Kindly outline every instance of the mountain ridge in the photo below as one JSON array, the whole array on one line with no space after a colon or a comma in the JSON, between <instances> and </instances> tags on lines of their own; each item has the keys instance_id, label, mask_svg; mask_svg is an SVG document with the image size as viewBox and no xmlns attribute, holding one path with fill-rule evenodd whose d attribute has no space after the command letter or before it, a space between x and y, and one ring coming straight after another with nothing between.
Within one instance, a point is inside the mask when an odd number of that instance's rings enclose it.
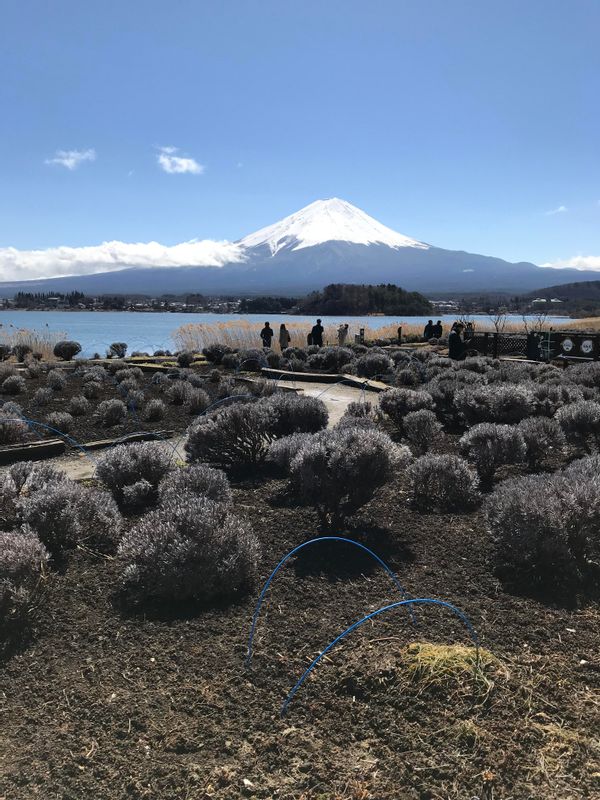
<instances>
[{"instance_id":1,"label":"mountain ridge","mask_svg":"<svg viewBox=\"0 0 600 800\"><path fill-rule=\"evenodd\" d=\"M495 257L443 249L411 238L389 228L348 202L337 198L316 201L275 223L229 244L236 258L218 266L210 265L144 266L125 263L122 269L78 275L0 283L0 296L10 296L19 291L81 291L91 294L121 294L132 293L156 295L168 293L237 294L291 293L298 295L321 289L330 283L393 283L408 290L428 293L491 291L528 292L556 282L572 282L582 274L580 270L543 268L528 262L511 263Z\"/></svg>"}]
</instances>

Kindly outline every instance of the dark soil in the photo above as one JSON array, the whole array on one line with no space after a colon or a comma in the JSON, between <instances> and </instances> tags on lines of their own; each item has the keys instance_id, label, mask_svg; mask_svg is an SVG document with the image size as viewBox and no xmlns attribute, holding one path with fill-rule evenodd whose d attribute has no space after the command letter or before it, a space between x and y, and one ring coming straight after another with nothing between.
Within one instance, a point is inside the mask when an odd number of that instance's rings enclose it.
<instances>
[{"instance_id":1,"label":"dark soil","mask_svg":"<svg viewBox=\"0 0 600 800\"><path fill-rule=\"evenodd\" d=\"M168 430L182 432L189 426L194 417L184 406L170 404L163 387L152 383L152 372L146 372L138 383L145 396L144 402L139 405L129 405L127 414L122 423L105 427L95 413L99 404L105 400L118 399L128 405L126 394L115 379L107 373L107 378L100 386L98 398L89 400L89 411L83 416L75 416L72 429L66 433L70 439L83 444L92 441L122 437L129 433ZM47 387L47 378L45 374L38 378L26 378L26 392L13 396L0 394L0 401L11 401L20 404L26 417L36 423L46 424L49 413L68 411L69 401L74 397L81 396L84 384L80 375L66 369L64 373L67 380L64 389L53 393L53 399L48 403L43 405L35 404L34 395L37 389ZM163 419L156 421L145 420L144 407L147 402L155 398L162 399L168 409ZM40 425L31 424L30 440L36 440L56 437L58 433L46 429ZM207 379L202 387L212 399L216 399L216 386Z\"/></svg>"},{"instance_id":2,"label":"dark soil","mask_svg":"<svg viewBox=\"0 0 600 800\"><path fill-rule=\"evenodd\" d=\"M408 677L406 647L415 642L470 645L463 625L441 609L419 608L416 627L402 608L363 625L328 655L294 698L285 717L280 717L281 702L312 659L351 622L400 596L386 573L348 545L317 545L288 563L274 581L258 625L253 670L243 668L247 637L257 592L223 607L132 614L121 611L115 599L120 581L115 561L77 550L64 572L49 577L33 640L5 663L0 677L0 799L5 800L78 800L250 798L432 800L479 797L488 800L600 798L600 608L593 604L574 611L506 593L489 569L490 544L480 512L461 516L419 515L408 508L402 483L384 489L363 512L351 533L387 559L411 595L449 600L469 615L491 659L478 675L469 668L453 676L440 667L428 677ZM290 548L318 534L312 510L285 505L283 483L272 480L262 484L237 484L235 508L250 518L263 544L262 580Z\"/></svg>"}]
</instances>

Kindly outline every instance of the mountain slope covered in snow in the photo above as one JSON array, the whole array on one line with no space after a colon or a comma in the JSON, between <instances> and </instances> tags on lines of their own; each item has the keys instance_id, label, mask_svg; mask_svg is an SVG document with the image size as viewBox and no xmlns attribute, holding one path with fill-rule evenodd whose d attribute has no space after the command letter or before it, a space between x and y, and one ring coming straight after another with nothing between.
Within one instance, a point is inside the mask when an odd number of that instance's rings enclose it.
<instances>
[{"instance_id":1,"label":"mountain slope covered in snow","mask_svg":"<svg viewBox=\"0 0 600 800\"><path fill-rule=\"evenodd\" d=\"M393 283L408 290L439 294L447 292L525 292L562 281L571 282L580 279L582 272L571 269L545 269L526 262L512 263L497 258L439 248L416 240L390 229L350 203L334 198L316 201L276 223L261 229L235 242L212 243L206 248L201 241L168 248L133 245L110 249L110 257L103 269L103 248L60 248L61 267L55 274L64 274L65 249L74 260L75 272L79 265L88 266L80 272L93 273L43 279L0 283L0 296L10 296L19 291L42 292L84 291L90 294L133 293L149 295L196 292L207 294L276 294L300 295L332 283ZM10 257L18 261L20 251L11 250ZM44 251L36 251L36 258L41 258ZM136 248L143 248L138 257Z\"/></svg>"},{"instance_id":2,"label":"mountain slope covered in snow","mask_svg":"<svg viewBox=\"0 0 600 800\"><path fill-rule=\"evenodd\" d=\"M281 249L298 250L334 241L366 245L381 244L394 248L410 247L429 249L428 245L405 236L385 226L348 202L335 198L324 200L317 200L295 213L270 226L261 229L241 239L238 244L245 248L256 248L267 247L272 255L276 255Z\"/></svg>"}]
</instances>

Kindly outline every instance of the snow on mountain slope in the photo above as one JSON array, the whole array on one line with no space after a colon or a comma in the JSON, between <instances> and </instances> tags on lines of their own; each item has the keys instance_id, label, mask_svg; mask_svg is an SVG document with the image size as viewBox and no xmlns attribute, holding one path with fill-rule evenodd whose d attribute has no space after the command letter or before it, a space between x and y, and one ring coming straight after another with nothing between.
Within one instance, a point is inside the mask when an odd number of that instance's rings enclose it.
<instances>
[{"instance_id":1,"label":"snow on mountain slope","mask_svg":"<svg viewBox=\"0 0 600 800\"><path fill-rule=\"evenodd\" d=\"M318 200L276 223L243 238L237 244L245 248L268 247L273 256L283 249L298 250L333 241L340 241L365 245L374 244L383 244L393 248L409 248L430 249L428 245L405 236L385 226L356 207L338 197L325 200Z\"/></svg>"}]
</instances>

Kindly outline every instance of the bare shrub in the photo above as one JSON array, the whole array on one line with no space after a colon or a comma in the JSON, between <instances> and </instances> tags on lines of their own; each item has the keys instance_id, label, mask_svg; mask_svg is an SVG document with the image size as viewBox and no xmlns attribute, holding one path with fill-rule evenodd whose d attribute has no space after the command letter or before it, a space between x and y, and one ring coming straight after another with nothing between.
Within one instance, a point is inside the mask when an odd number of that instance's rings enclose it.
<instances>
[{"instance_id":1,"label":"bare shrub","mask_svg":"<svg viewBox=\"0 0 600 800\"><path fill-rule=\"evenodd\" d=\"M42 406L46 405L54 399L54 393L50 388L46 387L41 387L34 393L32 397L32 401L35 405Z\"/></svg>"},{"instance_id":2,"label":"bare shrub","mask_svg":"<svg viewBox=\"0 0 600 800\"><path fill-rule=\"evenodd\" d=\"M192 371L190 371L185 373L184 377L185 381L189 383L191 387L198 388L203 388L205 385L205 379L203 376ZM216 371L219 376L220 374L217 369Z\"/></svg>"},{"instance_id":3,"label":"bare shrub","mask_svg":"<svg viewBox=\"0 0 600 800\"><path fill-rule=\"evenodd\" d=\"M354 360L355 356L351 349L344 347L327 347L320 348L319 352L309 356L307 361L309 369L329 370L333 372L339 372L348 364Z\"/></svg>"},{"instance_id":4,"label":"bare shrub","mask_svg":"<svg viewBox=\"0 0 600 800\"><path fill-rule=\"evenodd\" d=\"M279 393L270 397L264 404L274 412L274 420L271 426L271 433L273 437L278 438L295 433L314 433L326 427L328 422L328 414L327 409L323 401L317 398L289 393Z\"/></svg>"},{"instance_id":5,"label":"bare shrub","mask_svg":"<svg viewBox=\"0 0 600 800\"><path fill-rule=\"evenodd\" d=\"M539 467L544 458L549 455L558 454L564 449L566 442L562 429L556 420L543 417L534 417L520 421L518 427L525 443L526 453L526 460L529 468L533 470Z\"/></svg>"},{"instance_id":6,"label":"bare shrub","mask_svg":"<svg viewBox=\"0 0 600 800\"><path fill-rule=\"evenodd\" d=\"M379 375L384 375L392 371L393 363L388 356L382 353L374 353L372 352L363 354L356 362L357 374L362 377L370 378Z\"/></svg>"},{"instance_id":7,"label":"bare shrub","mask_svg":"<svg viewBox=\"0 0 600 800\"><path fill-rule=\"evenodd\" d=\"M408 413L424 409L429 410L433 410L435 406L432 396L427 392L401 388L396 388L383 392L380 396L379 404L381 409L392 421L399 431L403 431L404 419Z\"/></svg>"},{"instance_id":8,"label":"bare shrub","mask_svg":"<svg viewBox=\"0 0 600 800\"><path fill-rule=\"evenodd\" d=\"M161 399L151 399L144 408L144 420L151 422L158 421L164 418L167 408Z\"/></svg>"},{"instance_id":9,"label":"bare shrub","mask_svg":"<svg viewBox=\"0 0 600 800\"><path fill-rule=\"evenodd\" d=\"M215 343L203 348L202 352L206 359L208 361L216 365L221 363L224 355L232 353L232 348L225 344Z\"/></svg>"},{"instance_id":10,"label":"bare shrub","mask_svg":"<svg viewBox=\"0 0 600 800\"><path fill-rule=\"evenodd\" d=\"M423 382L420 374L414 369L406 367L395 371L395 384L399 387L414 387L419 385Z\"/></svg>"},{"instance_id":11,"label":"bare shrub","mask_svg":"<svg viewBox=\"0 0 600 800\"><path fill-rule=\"evenodd\" d=\"M454 403L462 418L469 427L483 422L502 423L510 424L518 422L532 414L534 410L534 398L532 393L527 387L512 385L496 385L469 387L456 392L454 399Z\"/></svg>"},{"instance_id":12,"label":"bare shrub","mask_svg":"<svg viewBox=\"0 0 600 800\"><path fill-rule=\"evenodd\" d=\"M211 400L208 394L202 389L192 388L188 394L186 402L186 410L191 414L199 414L204 412L209 406L211 404Z\"/></svg>"},{"instance_id":13,"label":"bare shrub","mask_svg":"<svg viewBox=\"0 0 600 800\"><path fill-rule=\"evenodd\" d=\"M236 353L230 352L224 354L221 359L221 365L226 369L237 370L240 365L240 356Z\"/></svg>"},{"instance_id":14,"label":"bare shrub","mask_svg":"<svg viewBox=\"0 0 600 800\"><path fill-rule=\"evenodd\" d=\"M44 369L41 365L36 362L32 361L27 365L26 372L26 376L31 379L36 379L41 377L44 373Z\"/></svg>"},{"instance_id":15,"label":"bare shrub","mask_svg":"<svg viewBox=\"0 0 600 800\"><path fill-rule=\"evenodd\" d=\"M161 371L157 371L152 375L151 382L152 384L161 387L170 386L171 382L165 373Z\"/></svg>"},{"instance_id":16,"label":"bare shrub","mask_svg":"<svg viewBox=\"0 0 600 800\"><path fill-rule=\"evenodd\" d=\"M35 532L54 557L58 557L79 544L88 544L103 550L108 550L113 547L120 533L121 517L110 495L96 490L86 489L63 475L60 483L52 483L27 495L22 490L17 504L21 521Z\"/></svg>"},{"instance_id":17,"label":"bare shrub","mask_svg":"<svg viewBox=\"0 0 600 800\"><path fill-rule=\"evenodd\" d=\"M62 371L56 369L52 369L48 374L46 380L47 384L53 391L58 392L62 391L66 384L66 379Z\"/></svg>"},{"instance_id":18,"label":"bare shrub","mask_svg":"<svg viewBox=\"0 0 600 800\"><path fill-rule=\"evenodd\" d=\"M583 400L584 396L581 388L573 384L565 384L555 385L548 383L541 384L532 384L532 390L535 400L536 409L539 413L549 417L554 416L557 410L563 406Z\"/></svg>"},{"instance_id":19,"label":"bare shrub","mask_svg":"<svg viewBox=\"0 0 600 800\"><path fill-rule=\"evenodd\" d=\"M21 394L26 391L26 382L24 378L18 375L14 375L6 378L1 385L1 390L4 394L13 395Z\"/></svg>"},{"instance_id":20,"label":"bare shrub","mask_svg":"<svg viewBox=\"0 0 600 800\"><path fill-rule=\"evenodd\" d=\"M102 401L97 407L96 412L98 418L101 424L105 427L110 427L120 423L124 420L127 414L127 409L125 405L122 401L115 399ZM85 385L90 386L91 384Z\"/></svg>"},{"instance_id":21,"label":"bare shrub","mask_svg":"<svg viewBox=\"0 0 600 800\"><path fill-rule=\"evenodd\" d=\"M411 458L408 448L394 444L384 432L373 430L365 430L355 427L345 427L323 431L309 438L293 459L290 466L291 481L300 493L316 510L322 525L331 529L342 526L349 517L372 498L376 490L385 484L392 476L395 470L404 466Z\"/></svg>"},{"instance_id":22,"label":"bare shrub","mask_svg":"<svg viewBox=\"0 0 600 800\"><path fill-rule=\"evenodd\" d=\"M486 505L486 515L495 546L495 563L498 574L506 584L528 591L534 588L550 591L554 598L573 600L578 592L585 590L594 573L593 563L600 557L600 544L598 533L600 526L600 480L596 471L577 475L577 480L566 472L549 476L534 476L503 482L489 498Z\"/></svg>"},{"instance_id":23,"label":"bare shrub","mask_svg":"<svg viewBox=\"0 0 600 800\"><path fill-rule=\"evenodd\" d=\"M206 602L220 596L229 596L247 591L256 580L260 549L257 539L248 523L233 515L225 504L212 502L205 498L188 496L175 500L168 498L164 506L146 515L124 535L118 550L124 588L131 599L139 602L150 599L177 601L201 600Z\"/></svg>"},{"instance_id":24,"label":"bare shrub","mask_svg":"<svg viewBox=\"0 0 600 800\"><path fill-rule=\"evenodd\" d=\"M159 483L171 468L171 455L160 443L141 442L137 443L117 445L109 450L97 464L96 475L110 491L119 505L129 509L137 508L155 503Z\"/></svg>"},{"instance_id":25,"label":"bare shrub","mask_svg":"<svg viewBox=\"0 0 600 800\"><path fill-rule=\"evenodd\" d=\"M122 359L125 357L127 349L127 344L123 342L113 342L109 347L107 354L110 358L115 358Z\"/></svg>"},{"instance_id":26,"label":"bare shrub","mask_svg":"<svg viewBox=\"0 0 600 800\"><path fill-rule=\"evenodd\" d=\"M166 475L159 484L159 492L160 502L164 504L171 502L175 503L180 499L190 496L207 498L213 502L231 505L232 501L232 494L229 482L224 472L210 467L204 464L194 464L187 467L177 469Z\"/></svg>"},{"instance_id":27,"label":"bare shrub","mask_svg":"<svg viewBox=\"0 0 600 800\"><path fill-rule=\"evenodd\" d=\"M481 385L484 380L482 375L465 370L447 369L433 377L422 387L430 393L433 398L437 412L449 421L456 422L458 414L454 401L456 394L467 386Z\"/></svg>"},{"instance_id":28,"label":"bare shrub","mask_svg":"<svg viewBox=\"0 0 600 800\"><path fill-rule=\"evenodd\" d=\"M13 345L12 350L13 355L19 363L23 363L26 357L32 352L32 348L29 344L23 343L18 343Z\"/></svg>"},{"instance_id":29,"label":"bare shrub","mask_svg":"<svg viewBox=\"0 0 600 800\"><path fill-rule=\"evenodd\" d=\"M0 384L2 384L7 378L17 376L19 374L17 370L13 365L0 362Z\"/></svg>"},{"instance_id":30,"label":"bare shrub","mask_svg":"<svg viewBox=\"0 0 600 800\"><path fill-rule=\"evenodd\" d=\"M144 375L143 371L138 367L124 367L118 369L114 374L115 380L119 383L126 381L132 380L136 382L143 379Z\"/></svg>"},{"instance_id":31,"label":"bare shrub","mask_svg":"<svg viewBox=\"0 0 600 800\"><path fill-rule=\"evenodd\" d=\"M308 353L305 349L297 347L288 347L283 350L282 354L285 359L290 360L295 359L301 361L307 361L308 357ZM318 352L319 348L317 348L315 352Z\"/></svg>"},{"instance_id":32,"label":"bare shrub","mask_svg":"<svg viewBox=\"0 0 600 800\"><path fill-rule=\"evenodd\" d=\"M478 489L479 481L476 471L463 459L454 455L425 455L412 463L407 469L412 503L421 511L462 512L470 510L477 505L480 500Z\"/></svg>"},{"instance_id":33,"label":"bare shrub","mask_svg":"<svg viewBox=\"0 0 600 800\"><path fill-rule=\"evenodd\" d=\"M598 445L600 438L600 403L592 401L581 400L564 406L558 409L555 416L563 431L568 442L584 449L590 453L590 438Z\"/></svg>"},{"instance_id":34,"label":"bare shrub","mask_svg":"<svg viewBox=\"0 0 600 800\"><path fill-rule=\"evenodd\" d=\"M53 351L54 355L61 360L68 361L72 360L77 354L81 352L81 346L77 341L61 340L55 344Z\"/></svg>"},{"instance_id":35,"label":"bare shrub","mask_svg":"<svg viewBox=\"0 0 600 800\"><path fill-rule=\"evenodd\" d=\"M94 381L89 382L84 384L82 388L82 393L85 398L89 400L98 398L101 390L101 386L98 382Z\"/></svg>"},{"instance_id":36,"label":"bare shrub","mask_svg":"<svg viewBox=\"0 0 600 800\"><path fill-rule=\"evenodd\" d=\"M266 401L240 405L238 404L219 409L208 416L199 416L188 430L188 436L185 446L188 461L194 462L198 461L212 463L228 467L240 467L254 465L264 460L270 444L274 437L273 430L278 420L277 412Z\"/></svg>"},{"instance_id":37,"label":"bare shrub","mask_svg":"<svg viewBox=\"0 0 600 800\"><path fill-rule=\"evenodd\" d=\"M52 428L63 433L69 433L72 429L74 421L72 415L66 412L51 412L46 418L47 424Z\"/></svg>"},{"instance_id":38,"label":"bare shrub","mask_svg":"<svg viewBox=\"0 0 600 800\"><path fill-rule=\"evenodd\" d=\"M526 446L520 431L517 426L482 423L473 427L462 436L460 440L461 451L470 461L474 463L482 483L489 487L497 470L502 465L521 463L526 457Z\"/></svg>"},{"instance_id":39,"label":"bare shrub","mask_svg":"<svg viewBox=\"0 0 600 800\"><path fill-rule=\"evenodd\" d=\"M4 405L0 410L0 445L6 445L23 443L27 440L29 432L29 428L26 422L22 421L14 414L6 411Z\"/></svg>"},{"instance_id":40,"label":"bare shrub","mask_svg":"<svg viewBox=\"0 0 600 800\"><path fill-rule=\"evenodd\" d=\"M49 554L36 535L27 529L17 531L7 532L0 531L0 651L7 645L21 637L26 630L30 622L33 595L41 573L49 559Z\"/></svg>"},{"instance_id":41,"label":"bare shrub","mask_svg":"<svg viewBox=\"0 0 600 800\"><path fill-rule=\"evenodd\" d=\"M192 390L190 384L184 381L176 381L166 390L166 396L169 402L174 405L183 405L187 402Z\"/></svg>"},{"instance_id":42,"label":"bare shrub","mask_svg":"<svg viewBox=\"0 0 600 800\"><path fill-rule=\"evenodd\" d=\"M427 453L433 444L440 436L442 432L442 426L433 412L427 409L420 409L420 410L408 413L403 419L403 423L404 433L414 453L422 455Z\"/></svg>"},{"instance_id":43,"label":"bare shrub","mask_svg":"<svg viewBox=\"0 0 600 800\"><path fill-rule=\"evenodd\" d=\"M283 437L274 441L270 446L267 455L267 460L273 463L283 471L287 473L289 470L291 462L303 446L309 441L312 436L310 433L295 433Z\"/></svg>"},{"instance_id":44,"label":"bare shrub","mask_svg":"<svg viewBox=\"0 0 600 800\"><path fill-rule=\"evenodd\" d=\"M108 376L107 371L102 367L98 366L94 366L85 370L85 371L82 377L82 383L96 382L101 384L107 380Z\"/></svg>"},{"instance_id":45,"label":"bare shrub","mask_svg":"<svg viewBox=\"0 0 600 800\"><path fill-rule=\"evenodd\" d=\"M195 359L194 353L189 351L183 351L177 354L177 363L179 367L188 369L193 363Z\"/></svg>"}]
</instances>

